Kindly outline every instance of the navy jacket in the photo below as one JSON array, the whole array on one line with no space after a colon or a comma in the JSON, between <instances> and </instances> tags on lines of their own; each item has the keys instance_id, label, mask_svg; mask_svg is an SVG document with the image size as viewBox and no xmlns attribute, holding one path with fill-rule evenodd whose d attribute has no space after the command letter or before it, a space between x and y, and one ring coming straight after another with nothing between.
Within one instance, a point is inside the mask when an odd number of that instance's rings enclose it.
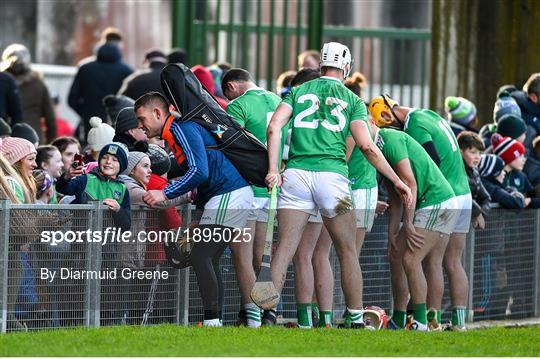
<instances>
[{"instance_id":1,"label":"navy jacket","mask_svg":"<svg viewBox=\"0 0 540 359\"><path fill-rule=\"evenodd\" d=\"M533 151L527 159L527 163L526 161L523 171L529 180L532 186L535 187L539 185L540 183L540 160L535 156Z\"/></svg>"},{"instance_id":2,"label":"navy jacket","mask_svg":"<svg viewBox=\"0 0 540 359\"><path fill-rule=\"evenodd\" d=\"M135 100L141 96L148 92L156 92L163 93L161 86L161 82L160 78L161 70L168 64L159 62L152 62L149 67L149 68L135 72L124 80L123 84L119 91L118 95L124 95Z\"/></svg>"},{"instance_id":3,"label":"navy jacket","mask_svg":"<svg viewBox=\"0 0 540 359\"><path fill-rule=\"evenodd\" d=\"M21 102L18 87L13 77L8 73L4 72L0 72L0 118L2 118L13 126L14 124L22 121Z\"/></svg>"},{"instance_id":4,"label":"navy jacket","mask_svg":"<svg viewBox=\"0 0 540 359\"><path fill-rule=\"evenodd\" d=\"M501 207L508 209L520 209L524 208L525 204L524 196L514 189L511 193L501 184L494 178L485 177L482 178L482 182L489 194L493 203L499 203Z\"/></svg>"},{"instance_id":5,"label":"navy jacket","mask_svg":"<svg viewBox=\"0 0 540 359\"><path fill-rule=\"evenodd\" d=\"M116 45L106 43L98 49L96 60L85 63L79 69L75 77L68 96L68 102L71 108L80 116L85 128L85 134L90 129L89 120L92 116L97 116L106 120L106 112L102 101L105 96L111 94L116 94L122 84L123 80L133 72L131 68L122 62L120 50Z\"/></svg>"}]
</instances>

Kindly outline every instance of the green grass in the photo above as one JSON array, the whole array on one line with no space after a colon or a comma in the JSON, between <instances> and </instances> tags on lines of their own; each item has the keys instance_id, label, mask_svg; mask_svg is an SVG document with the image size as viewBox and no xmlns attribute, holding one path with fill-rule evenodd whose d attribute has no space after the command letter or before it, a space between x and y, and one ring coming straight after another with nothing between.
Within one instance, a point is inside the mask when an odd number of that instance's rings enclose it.
<instances>
[{"instance_id":1,"label":"green grass","mask_svg":"<svg viewBox=\"0 0 540 359\"><path fill-rule=\"evenodd\" d=\"M215 328L182 327L171 325L162 325L150 327L110 327L91 329L84 328L76 329L40 331L27 333L10 333L0 336L0 356L540 356L540 327L514 328L510 329L498 328L470 331L464 333L450 332L428 333L385 331L377 332L354 330L332 329L303 330L278 327L255 330L233 327Z\"/></svg>"}]
</instances>

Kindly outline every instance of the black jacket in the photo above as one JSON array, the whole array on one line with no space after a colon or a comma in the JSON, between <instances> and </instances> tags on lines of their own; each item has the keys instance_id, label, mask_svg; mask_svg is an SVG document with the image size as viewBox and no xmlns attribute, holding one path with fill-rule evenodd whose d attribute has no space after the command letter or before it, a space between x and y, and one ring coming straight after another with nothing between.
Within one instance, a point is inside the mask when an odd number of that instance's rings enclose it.
<instances>
[{"instance_id":1,"label":"black jacket","mask_svg":"<svg viewBox=\"0 0 540 359\"><path fill-rule=\"evenodd\" d=\"M540 160L533 154L535 153L531 153L526 162L523 171L529 180L532 186L535 187L539 185L540 183Z\"/></svg>"},{"instance_id":2,"label":"black jacket","mask_svg":"<svg viewBox=\"0 0 540 359\"><path fill-rule=\"evenodd\" d=\"M106 120L106 112L102 102L103 98L107 95L112 94L116 94L121 85L123 80L133 72L132 69L121 61L121 54L119 48L115 45L106 43L98 49L96 60L85 63L79 69L75 77L69 93L68 100L69 105L80 116L85 128L86 135L90 129L89 120L92 116L97 116Z\"/></svg>"},{"instance_id":3,"label":"black jacket","mask_svg":"<svg viewBox=\"0 0 540 359\"><path fill-rule=\"evenodd\" d=\"M14 78L9 74L4 72L0 72L0 118L2 118L13 126L14 124L22 121L21 103L20 99L19 90Z\"/></svg>"},{"instance_id":4,"label":"black jacket","mask_svg":"<svg viewBox=\"0 0 540 359\"><path fill-rule=\"evenodd\" d=\"M525 197L515 189L507 189L494 178L487 178L482 178L482 182L490 196L493 203L498 203L502 207L508 209L521 209L525 207Z\"/></svg>"},{"instance_id":5,"label":"black jacket","mask_svg":"<svg viewBox=\"0 0 540 359\"><path fill-rule=\"evenodd\" d=\"M527 93L523 91L515 91L510 94L516 101L520 108L521 112L521 116L527 125L528 127L526 140L525 140L524 144L526 148L531 148L532 141L540 132L540 106L532 102L528 97Z\"/></svg>"},{"instance_id":6,"label":"black jacket","mask_svg":"<svg viewBox=\"0 0 540 359\"><path fill-rule=\"evenodd\" d=\"M490 204L491 199L490 195L487 191L482 182L481 178L477 169L475 168L471 168L465 165L466 172L468 177L469 184L473 201L472 212L472 217L475 218L482 214L485 216L489 211L491 207Z\"/></svg>"},{"instance_id":7,"label":"black jacket","mask_svg":"<svg viewBox=\"0 0 540 359\"><path fill-rule=\"evenodd\" d=\"M152 62L149 68L135 72L124 80L122 86L118 92L118 95L123 95L131 98L135 100L141 96L148 92L156 92L163 93L161 86L160 75L161 71L166 65L165 63L157 62Z\"/></svg>"}]
</instances>

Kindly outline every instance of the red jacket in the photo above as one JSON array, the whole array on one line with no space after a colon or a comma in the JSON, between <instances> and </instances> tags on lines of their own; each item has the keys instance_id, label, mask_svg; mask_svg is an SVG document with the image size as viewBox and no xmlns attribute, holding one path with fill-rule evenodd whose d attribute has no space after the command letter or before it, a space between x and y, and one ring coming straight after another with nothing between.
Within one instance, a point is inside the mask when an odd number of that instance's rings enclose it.
<instances>
[{"instance_id":1,"label":"red jacket","mask_svg":"<svg viewBox=\"0 0 540 359\"><path fill-rule=\"evenodd\" d=\"M158 215L159 217L159 228L149 228L149 230L174 230L182 226L182 219L178 212L175 208L170 208L168 209L160 210ZM146 265L152 266L158 263L162 264L166 262L166 256L163 247L163 243L155 242L147 242L146 261ZM147 190L162 190L168 185L168 180L164 178L152 173L149 182L147 186Z\"/></svg>"}]
</instances>

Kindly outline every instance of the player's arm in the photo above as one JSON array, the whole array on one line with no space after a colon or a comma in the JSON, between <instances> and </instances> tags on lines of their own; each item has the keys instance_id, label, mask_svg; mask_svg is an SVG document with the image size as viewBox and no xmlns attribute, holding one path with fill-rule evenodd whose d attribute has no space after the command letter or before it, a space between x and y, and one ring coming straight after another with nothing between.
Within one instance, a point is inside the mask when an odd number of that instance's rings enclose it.
<instances>
[{"instance_id":1,"label":"player's arm","mask_svg":"<svg viewBox=\"0 0 540 359\"><path fill-rule=\"evenodd\" d=\"M420 248L424 242L422 236L416 232L413 223L415 211L417 195L417 184L410 162L408 158L404 158L395 164L396 171L405 184L410 188L413 200L413 207L405 207L403 215L403 228L405 232L407 240L407 244L410 250L414 251L415 247Z\"/></svg>"},{"instance_id":2,"label":"player's arm","mask_svg":"<svg viewBox=\"0 0 540 359\"><path fill-rule=\"evenodd\" d=\"M354 138L352 136L348 136L346 140L347 145L346 156L346 161L348 162L353 151L356 145Z\"/></svg>"},{"instance_id":3,"label":"player's arm","mask_svg":"<svg viewBox=\"0 0 540 359\"><path fill-rule=\"evenodd\" d=\"M351 121L350 127L350 131L356 143L366 158L380 173L391 181L403 200L407 207L412 207L412 198L410 189L406 186L394 171L372 139L366 123L360 119L355 121Z\"/></svg>"},{"instance_id":4,"label":"player's arm","mask_svg":"<svg viewBox=\"0 0 540 359\"><path fill-rule=\"evenodd\" d=\"M279 172L279 163L278 163L281 144L281 130L289 121L292 114L292 108L287 104L282 103L276 109L267 128L267 141L269 164L268 174L266 180L269 187L272 187L274 184L281 185L281 180Z\"/></svg>"},{"instance_id":5,"label":"player's arm","mask_svg":"<svg viewBox=\"0 0 540 359\"><path fill-rule=\"evenodd\" d=\"M439 165L440 167L440 158L436 148L433 142L434 141L429 141L422 144L422 146L438 167Z\"/></svg>"}]
</instances>

